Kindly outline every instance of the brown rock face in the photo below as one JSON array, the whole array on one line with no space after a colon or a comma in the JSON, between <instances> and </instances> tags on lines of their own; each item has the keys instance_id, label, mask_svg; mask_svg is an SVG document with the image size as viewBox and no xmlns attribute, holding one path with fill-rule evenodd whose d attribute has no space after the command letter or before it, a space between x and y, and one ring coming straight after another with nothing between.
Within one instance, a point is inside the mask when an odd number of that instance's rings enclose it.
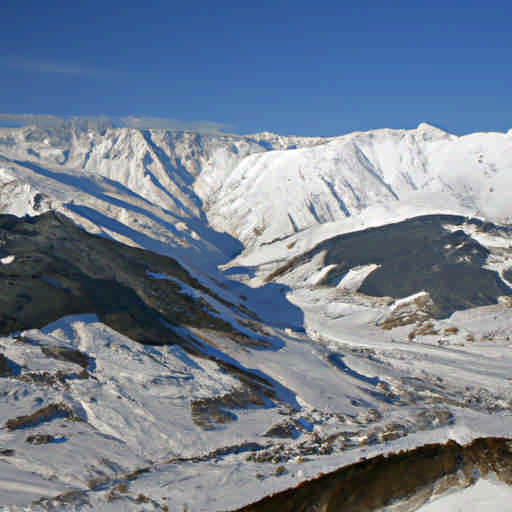
<instances>
[{"instance_id":1,"label":"brown rock face","mask_svg":"<svg viewBox=\"0 0 512 512\"><path fill-rule=\"evenodd\" d=\"M410 451L378 457L356 463L316 479L301 484L297 487L265 498L258 502L241 508L236 512L369 512L379 510L393 504L393 510L404 511L415 510L435 494L440 494L449 488L469 486L475 482L475 475L479 474L485 476L492 471L499 479L512 486L512 443L509 439L495 438L483 438L473 441L470 445L462 446L453 441L442 444L426 445Z\"/></svg>"}]
</instances>

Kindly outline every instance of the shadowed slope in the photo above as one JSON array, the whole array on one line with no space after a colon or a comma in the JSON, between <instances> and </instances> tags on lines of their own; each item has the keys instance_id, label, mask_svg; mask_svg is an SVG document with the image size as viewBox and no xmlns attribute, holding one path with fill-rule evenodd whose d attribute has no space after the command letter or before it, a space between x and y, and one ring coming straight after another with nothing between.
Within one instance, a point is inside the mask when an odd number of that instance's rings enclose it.
<instances>
[{"instance_id":1,"label":"shadowed slope","mask_svg":"<svg viewBox=\"0 0 512 512\"><path fill-rule=\"evenodd\" d=\"M512 290L504 283L496 272L483 268L490 251L462 230L450 231L442 226L448 224L460 226L468 220L464 217L445 215L432 215L414 218L398 223L337 236L318 244L315 248L292 260L269 276L267 280L274 279L291 271L312 260L317 255L325 251L323 265L333 266L318 284L336 286L346 273L352 268L363 265L376 264L381 266L366 277L358 291L371 296L389 296L397 298L409 296L423 290L428 291L439 310L438 317L445 317L457 310L496 303L499 296L512 294ZM471 220L474 225L485 228L481 221Z\"/></svg>"},{"instance_id":2,"label":"shadowed slope","mask_svg":"<svg viewBox=\"0 0 512 512\"><path fill-rule=\"evenodd\" d=\"M22 219L5 215L0 216L0 238L2 242L2 252L13 257L12 263L0 265L0 280L2 291L0 302L0 333L7 334L17 330L40 327L69 314L94 313L106 324L139 342L149 344L177 343L189 347L189 342L168 327L189 326L208 328L227 334L240 334L232 325L223 319L203 297L216 299L175 260L146 251L125 246L116 242L88 234L62 215L51 212L38 217ZM172 279L154 279L148 272L166 274ZM186 285L196 290L200 296L194 297L182 288Z\"/></svg>"}]
</instances>

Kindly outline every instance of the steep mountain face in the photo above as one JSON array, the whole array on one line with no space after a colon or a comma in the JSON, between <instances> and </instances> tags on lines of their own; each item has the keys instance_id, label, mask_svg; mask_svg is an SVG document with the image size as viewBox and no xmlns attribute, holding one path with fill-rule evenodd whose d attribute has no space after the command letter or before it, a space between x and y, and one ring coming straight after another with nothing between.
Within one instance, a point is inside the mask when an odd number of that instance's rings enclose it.
<instances>
[{"instance_id":1,"label":"steep mountain face","mask_svg":"<svg viewBox=\"0 0 512 512\"><path fill-rule=\"evenodd\" d=\"M365 482L363 472L385 474L397 465L417 471L428 458L432 479L411 478L401 488L393 478L375 486L373 510L400 498L396 510L414 510L427 488L444 488L443 472L448 468L447 481L462 471L486 468L473 462L460 466L460 459L489 452L499 474L493 443L474 450L460 446L477 437L508 437L511 428L512 234L508 226L512 215L508 192L512 178L512 133L456 137L424 124L413 130L380 130L331 138L283 137L268 133L244 136L111 128L93 129L68 123L60 128L0 128L0 503L13 511L110 510L228 510L237 508L331 470L356 463L361 459L439 441L439 447L392 458L348 468L341 481ZM369 498L328 479L304 487L317 501L277 497L271 506L334 510L346 498L366 506ZM441 444L449 439L460 440L459 446Z\"/></svg>"},{"instance_id":2,"label":"steep mountain face","mask_svg":"<svg viewBox=\"0 0 512 512\"><path fill-rule=\"evenodd\" d=\"M322 139L294 138L279 137L272 134L260 134L254 137L245 137L225 135L204 135L187 132L171 132L160 130L117 129L87 130L71 125L65 128L45 129L37 127L29 127L21 129L0 129L0 153L21 165L31 162L50 169L61 168L80 170L102 176L121 184L149 201L162 205L172 213L185 217L200 218L204 215L201 200L207 205L216 194L229 174L244 157L250 154L291 146L295 147L320 143Z\"/></svg>"},{"instance_id":3,"label":"steep mountain face","mask_svg":"<svg viewBox=\"0 0 512 512\"><path fill-rule=\"evenodd\" d=\"M512 211L505 192L510 183L510 169L512 165L512 136L508 134L479 134L457 137L423 123L415 130L380 130L364 133L355 133L331 139L287 137L265 134L244 137L227 135L201 135L193 133L127 129L85 130L81 128L53 129L29 128L0 130L0 155L4 156L4 168L14 161L20 166L30 162L48 170L71 169L102 176L122 185L173 214L186 218L203 219L204 214L215 230L227 232L247 245L268 242L314 225L334 221L361 214L369 218L378 214L385 221L404 205L408 205L417 213L428 213L430 208L449 213L467 213L506 223L512 218Z\"/></svg>"},{"instance_id":4,"label":"steep mountain face","mask_svg":"<svg viewBox=\"0 0 512 512\"><path fill-rule=\"evenodd\" d=\"M221 199L210 214L211 223L218 227L225 225L227 219L232 219L237 227L232 233L246 243L253 243L255 239L267 242L317 224L339 220L355 215L380 216L383 222L393 217L402 204L416 205L420 213L426 213L424 202L438 211L479 215L502 222L510 222L512 213L504 192L511 182L510 170L512 163L512 139L506 134L478 134L457 138L427 125L421 125L415 130L381 130L365 133L356 133L337 138L321 146L251 155L244 159L228 177L219 195Z\"/></svg>"},{"instance_id":5,"label":"steep mountain face","mask_svg":"<svg viewBox=\"0 0 512 512\"><path fill-rule=\"evenodd\" d=\"M177 251L188 259L192 252L194 261L215 268L216 264L224 263L242 248L240 242L220 233L231 233L230 222L215 232L208 224L207 215L217 200L219 191L229 174L246 155L286 147L300 147L324 143L323 139L313 138L282 137L271 134L261 134L245 137L226 135L203 135L187 132L171 132L159 130L113 129L88 129L70 124L62 128L27 127L18 129L0 128L0 212L18 215L36 215L52 209L61 211L90 232L102 233L119 241L165 253L170 246L175 257Z\"/></svg>"}]
</instances>

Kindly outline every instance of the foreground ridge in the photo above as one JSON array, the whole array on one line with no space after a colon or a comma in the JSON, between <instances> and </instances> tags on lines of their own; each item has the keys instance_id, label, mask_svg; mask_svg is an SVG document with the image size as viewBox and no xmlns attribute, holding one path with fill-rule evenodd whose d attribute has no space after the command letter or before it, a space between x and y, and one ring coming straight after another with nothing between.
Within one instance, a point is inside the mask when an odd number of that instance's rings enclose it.
<instances>
[{"instance_id":1,"label":"foreground ridge","mask_svg":"<svg viewBox=\"0 0 512 512\"><path fill-rule=\"evenodd\" d=\"M240 508L235 512L315 512L319 510L330 512L340 511L349 512L369 512L386 509L389 504L402 510L415 510L428 501L437 498L450 491L471 486L480 478L485 478L492 474L508 485L512 485L512 440L502 438L479 438L466 445L461 445L453 441L442 444L425 445L414 449L384 456L382 455L356 463L315 479L302 483L295 488L267 497L256 503Z\"/></svg>"}]
</instances>

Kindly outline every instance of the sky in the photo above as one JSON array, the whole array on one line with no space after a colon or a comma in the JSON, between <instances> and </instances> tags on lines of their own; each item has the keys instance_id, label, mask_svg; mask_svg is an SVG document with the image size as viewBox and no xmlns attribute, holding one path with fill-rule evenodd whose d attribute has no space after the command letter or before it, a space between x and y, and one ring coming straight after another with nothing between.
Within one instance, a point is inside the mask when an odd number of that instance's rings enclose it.
<instances>
[{"instance_id":1,"label":"sky","mask_svg":"<svg viewBox=\"0 0 512 512\"><path fill-rule=\"evenodd\" d=\"M268 131L284 134L333 136L357 130L381 128L413 128L423 121L457 134L479 131L508 131L512 126L512 30L512 3L490 1L357 1L223 1L129 1L89 0L80 4L67 1L2 0L0 11L0 113L156 118L177 120L182 124L215 126L232 134Z\"/></svg>"}]
</instances>

